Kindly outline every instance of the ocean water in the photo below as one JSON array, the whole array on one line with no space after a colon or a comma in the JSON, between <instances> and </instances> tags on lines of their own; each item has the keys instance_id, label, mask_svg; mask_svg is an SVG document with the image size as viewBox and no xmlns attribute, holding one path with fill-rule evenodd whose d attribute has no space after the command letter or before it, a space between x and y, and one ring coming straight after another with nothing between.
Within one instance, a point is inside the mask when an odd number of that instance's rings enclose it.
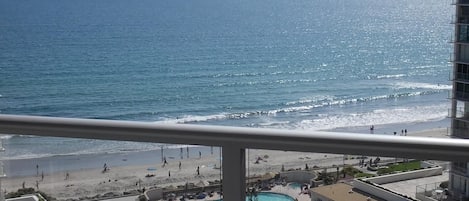
<instances>
[{"instance_id":1,"label":"ocean water","mask_svg":"<svg viewBox=\"0 0 469 201\"><path fill-rule=\"evenodd\" d=\"M453 11L450 1L432 0L399 0L385 1L363 0L260 0L256 1L244 0L138 0L0 0L0 113L102 119L141 121L160 123L182 123L287 129L324 130L338 129L359 130L374 124L376 128L396 125L445 124L450 104L447 98L451 88L449 78L451 65L449 61L452 45L448 42L454 32L450 21ZM5 133L6 159L37 158L51 156L159 150L159 145L131 142L105 142L94 140L14 136Z\"/></svg>"}]
</instances>

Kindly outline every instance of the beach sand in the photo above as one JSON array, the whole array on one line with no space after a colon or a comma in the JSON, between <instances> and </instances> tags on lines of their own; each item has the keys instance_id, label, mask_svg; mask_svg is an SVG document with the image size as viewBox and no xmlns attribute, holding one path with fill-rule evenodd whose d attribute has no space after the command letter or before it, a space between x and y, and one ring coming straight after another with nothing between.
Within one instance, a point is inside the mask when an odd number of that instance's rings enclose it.
<instances>
[{"instance_id":1,"label":"beach sand","mask_svg":"<svg viewBox=\"0 0 469 201\"><path fill-rule=\"evenodd\" d=\"M55 198L64 200L69 198L92 197L98 194L105 194L111 192L119 194L145 187L147 189L151 187L162 187L183 185L187 182L197 183L202 180L205 181L221 180L220 159L217 154L212 154L204 152L201 157L195 157L180 159L172 157L167 159L168 165L163 167L161 162L156 162L149 164L114 166L107 164L109 170L103 173L103 164L94 168L87 168L68 171L54 171L49 173L45 173L43 179L40 170L38 175L22 176L8 176L2 180L2 189L7 192L13 192L22 187L23 183L27 187L37 188ZM248 168L247 173L250 175L261 175L271 171L275 172L279 172L283 165L285 169L298 168L304 168L306 163L311 168L315 166L322 167L336 165L340 165L343 163L354 163L358 161L344 161L344 156L340 154L311 153L267 150L255 150L251 149L247 151L249 155L247 164ZM408 136L431 137L448 137L446 129L433 129L417 132L409 132ZM32 172L37 172L36 168L33 164L30 168ZM200 167L200 175L197 175L197 167ZM260 157L261 159L258 164L254 162ZM146 177L146 174L155 175L151 177ZM181 169L179 169L179 162L181 162Z\"/></svg>"}]
</instances>

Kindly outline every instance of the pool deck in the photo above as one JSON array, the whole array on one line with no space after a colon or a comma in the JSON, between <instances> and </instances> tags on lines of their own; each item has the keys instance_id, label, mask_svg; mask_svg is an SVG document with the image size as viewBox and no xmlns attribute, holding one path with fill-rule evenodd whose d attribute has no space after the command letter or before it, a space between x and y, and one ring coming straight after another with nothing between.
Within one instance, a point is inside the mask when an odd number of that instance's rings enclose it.
<instances>
[{"instance_id":1,"label":"pool deck","mask_svg":"<svg viewBox=\"0 0 469 201\"><path fill-rule=\"evenodd\" d=\"M302 194L299 189L289 187L289 186L276 185L269 191L261 191L263 192L267 192L278 193L288 195L298 201L310 201L311 199L308 194ZM213 201L218 200L221 198L218 196L214 196L214 197L202 199L189 199L191 200L200 201L204 200L205 201Z\"/></svg>"},{"instance_id":2,"label":"pool deck","mask_svg":"<svg viewBox=\"0 0 469 201\"><path fill-rule=\"evenodd\" d=\"M300 189L292 188L287 185L288 186L284 186L278 185L274 187L269 191L266 192L272 192L284 194L288 195L298 200L299 201L310 201L311 199L309 195L308 194L304 194L300 192Z\"/></svg>"}]
</instances>

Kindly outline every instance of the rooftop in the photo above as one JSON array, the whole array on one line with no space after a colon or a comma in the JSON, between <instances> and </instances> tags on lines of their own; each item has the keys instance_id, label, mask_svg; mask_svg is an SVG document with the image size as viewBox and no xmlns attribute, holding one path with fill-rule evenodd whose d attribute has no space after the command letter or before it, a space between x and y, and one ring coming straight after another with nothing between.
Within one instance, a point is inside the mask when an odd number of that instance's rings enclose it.
<instances>
[{"instance_id":1,"label":"rooftop","mask_svg":"<svg viewBox=\"0 0 469 201\"><path fill-rule=\"evenodd\" d=\"M373 198L356 190L351 186L347 184L343 183L332 184L334 185L323 186L311 189L312 195L313 196L321 195L322 196L331 200L338 201L378 201L378 199Z\"/></svg>"}]
</instances>

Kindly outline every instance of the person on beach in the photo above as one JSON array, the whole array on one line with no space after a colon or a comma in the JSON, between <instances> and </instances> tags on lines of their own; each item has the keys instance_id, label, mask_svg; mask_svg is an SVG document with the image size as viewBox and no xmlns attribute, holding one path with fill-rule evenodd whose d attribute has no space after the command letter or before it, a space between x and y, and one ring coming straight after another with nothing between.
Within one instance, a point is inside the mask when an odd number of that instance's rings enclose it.
<instances>
[{"instance_id":1,"label":"person on beach","mask_svg":"<svg viewBox=\"0 0 469 201\"><path fill-rule=\"evenodd\" d=\"M404 130L405 136L407 136L407 129Z\"/></svg>"},{"instance_id":2,"label":"person on beach","mask_svg":"<svg viewBox=\"0 0 469 201\"><path fill-rule=\"evenodd\" d=\"M401 130L401 135L404 135L404 130Z\"/></svg>"},{"instance_id":3,"label":"person on beach","mask_svg":"<svg viewBox=\"0 0 469 201\"><path fill-rule=\"evenodd\" d=\"M198 166L196 172L197 172L197 176L201 175L200 174L200 166Z\"/></svg>"},{"instance_id":4,"label":"person on beach","mask_svg":"<svg viewBox=\"0 0 469 201\"><path fill-rule=\"evenodd\" d=\"M39 176L39 165L37 163L36 168L37 172L36 176Z\"/></svg>"},{"instance_id":5,"label":"person on beach","mask_svg":"<svg viewBox=\"0 0 469 201\"><path fill-rule=\"evenodd\" d=\"M170 178L171 177L171 173L169 169L168 171L168 177Z\"/></svg>"},{"instance_id":6,"label":"person on beach","mask_svg":"<svg viewBox=\"0 0 469 201\"><path fill-rule=\"evenodd\" d=\"M179 170L181 170L181 165L182 167L181 161L179 161L179 165L177 166L179 166Z\"/></svg>"},{"instance_id":7,"label":"person on beach","mask_svg":"<svg viewBox=\"0 0 469 201\"><path fill-rule=\"evenodd\" d=\"M104 163L103 169L103 173L106 172L107 172L108 168L106 163Z\"/></svg>"},{"instance_id":8,"label":"person on beach","mask_svg":"<svg viewBox=\"0 0 469 201\"><path fill-rule=\"evenodd\" d=\"M166 157L164 157L163 163L162 167L165 167L168 163Z\"/></svg>"},{"instance_id":9,"label":"person on beach","mask_svg":"<svg viewBox=\"0 0 469 201\"><path fill-rule=\"evenodd\" d=\"M180 151L180 159L183 159L183 148L181 146Z\"/></svg>"},{"instance_id":10,"label":"person on beach","mask_svg":"<svg viewBox=\"0 0 469 201\"><path fill-rule=\"evenodd\" d=\"M42 170L41 175L41 181L45 180L44 179L44 172Z\"/></svg>"},{"instance_id":11,"label":"person on beach","mask_svg":"<svg viewBox=\"0 0 469 201\"><path fill-rule=\"evenodd\" d=\"M22 186L23 189L25 189L25 181L23 181Z\"/></svg>"},{"instance_id":12,"label":"person on beach","mask_svg":"<svg viewBox=\"0 0 469 201\"><path fill-rule=\"evenodd\" d=\"M39 190L39 182L40 181L36 180L36 189Z\"/></svg>"},{"instance_id":13,"label":"person on beach","mask_svg":"<svg viewBox=\"0 0 469 201\"><path fill-rule=\"evenodd\" d=\"M199 159L200 159L202 154L201 153L199 150Z\"/></svg>"}]
</instances>

